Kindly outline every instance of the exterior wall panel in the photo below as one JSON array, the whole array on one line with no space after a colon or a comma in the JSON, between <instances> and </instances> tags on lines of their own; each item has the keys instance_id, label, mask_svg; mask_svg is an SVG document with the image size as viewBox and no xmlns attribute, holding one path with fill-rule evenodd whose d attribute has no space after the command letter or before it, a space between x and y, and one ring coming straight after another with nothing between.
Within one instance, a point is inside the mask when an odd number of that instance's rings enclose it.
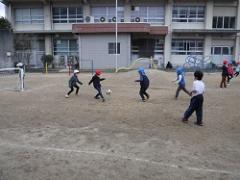
<instances>
[{"instance_id":1,"label":"exterior wall panel","mask_svg":"<svg viewBox=\"0 0 240 180\"><path fill-rule=\"evenodd\" d=\"M115 67L115 54L108 54L108 43L111 42L115 43L115 35L111 34L113 35L80 35L80 40L79 45L80 43L79 54L80 54L79 58L83 60L93 60L94 64L94 68L96 68L105 69L103 68L111 69ZM118 42L120 42L120 55L118 55L118 67L126 66L128 65L130 61L129 56L131 47L130 49L129 45L130 39L130 35L119 35L118 38Z\"/></svg>"}]
</instances>

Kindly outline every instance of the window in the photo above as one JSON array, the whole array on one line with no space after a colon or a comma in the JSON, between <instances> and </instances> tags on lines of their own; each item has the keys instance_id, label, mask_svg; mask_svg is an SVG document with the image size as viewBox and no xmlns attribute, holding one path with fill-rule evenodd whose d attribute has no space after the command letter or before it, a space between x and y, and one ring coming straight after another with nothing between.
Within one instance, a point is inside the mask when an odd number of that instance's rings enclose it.
<instances>
[{"instance_id":1,"label":"window","mask_svg":"<svg viewBox=\"0 0 240 180\"><path fill-rule=\"evenodd\" d=\"M53 23L76 23L83 22L83 12L81 7L54 7L53 10Z\"/></svg>"},{"instance_id":2,"label":"window","mask_svg":"<svg viewBox=\"0 0 240 180\"><path fill-rule=\"evenodd\" d=\"M162 55L164 51L164 40L159 39L155 39L155 45L154 50L154 54L161 54Z\"/></svg>"},{"instance_id":3,"label":"window","mask_svg":"<svg viewBox=\"0 0 240 180\"><path fill-rule=\"evenodd\" d=\"M223 17L219 16L214 16L213 19L213 23L212 27L214 28L223 29L235 28L235 17L231 17L227 16Z\"/></svg>"},{"instance_id":4,"label":"window","mask_svg":"<svg viewBox=\"0 0 240 180\"><path fill-rule=\"evenodd\" d=\"M233 47L231 46L215 46L211 48L211 54L214 55L232 55L233 53Z\"/></svg>"},{"instance_id":5,"label":"window","mask_svg":"<svg viewBox=\"0 0 240 180\"><path fill-rule=\"evenodd\" d=\"M44 20L43 9L39 8L27 8L21 9L23 8L19 8L15 9L15 20L16 24L43 24L44 22Z\"/></svg>"},{"instance_id":6,"label":"window","mask_svg":"<svg viewBox=\"0 0 240 180\"><path fill-rule=\"evenodd\" d=\"M92 7L91 10L91 15L94 16L94 21L97 22L115 22L116 20L116 17L115 6L108 7L104 7L100 6L98 7ZM122 7L118 7L117 12L118 17L117 18L118 18L118 22L124 22L124 8Z\"/></svg>"},{"instance_id":7,"label":"window","mask_svg":"<svg viewBox=\"0 0 240 180\"><path fill-rule=\"evenodd\" d=\"M172 42L172 54L177 55L202 55L203 53L203 40L187 40L173 39Z\"/></svg>"},{"instance_id":8,"label":"window","mask_svg":"<svg viewBox=\"0 0 240 180\"><path fill-rule=\"evenodd\" d=\"M116 54L116 43L114 42L110 42L112 43L108 43L108 54ZM117 54L120 54L120 43L117 43Z\"/></svg>"},{"instance_id":9,"label":"window","mask_svg":"<svg viewBox=\"0 0 240 180\"><path fill-rule=\"evenodd\" d=\"M55 39L54 42L54 55L77 55L78 53L78 49L77 40L73 39Z\"/></svg>"},{"instance_id":10,"label":"window","mask_svg":"<svg viewBox=\"0 0 240 180\"><path fill-rule=\"evenodd\" d=\"M205 7L201 6L174 6L173 9L172 14L172 18L173 22L204 22L205 12Z\"/></svg>"},{"instance_id":11,"label":"window","mask_svg":"<svg viewBox=\"0 0 240 180\"><path fill-rule=\"evenodd\" d=\"M136 20L136 18L140 18L140 21L154 23L164 23L164 7L160 6L149 7L143 6L137 7L133 6L132 8L131 15L131 22L135 22Z\"/></svg>"}]
</instances>

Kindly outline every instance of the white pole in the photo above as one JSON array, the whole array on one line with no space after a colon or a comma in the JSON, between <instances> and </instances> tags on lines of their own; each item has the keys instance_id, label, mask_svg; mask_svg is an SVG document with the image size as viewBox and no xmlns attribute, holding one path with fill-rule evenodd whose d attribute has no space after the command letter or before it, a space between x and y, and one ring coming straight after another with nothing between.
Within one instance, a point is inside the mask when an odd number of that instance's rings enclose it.
<instances>
[{"instance_id":1,"label":"white pole","mask_svg":"<svg viewBox=\"0 0 240 180\"><path fill-rule=\"evenodd\" d=\"M24 91L24 69L22 68L18 68L19 72L19 85L20 87L19 86L20 91Z\"/></svg>"},{"instance_id":2,"label":"white pole","mask_svg":"<svg viewBox=\"0 0 240 180\"><path fill-rule=\"evenodd\" d=\"M118 0L116 0L115 7L115 14L116 18L115 25L115 72L119 71L118 70L118 57L117 53L118 47L117 49L118 39L118 30L117 32L118 28L118 8L117 10L118 4Z\"/></svg>"}]
</instances>

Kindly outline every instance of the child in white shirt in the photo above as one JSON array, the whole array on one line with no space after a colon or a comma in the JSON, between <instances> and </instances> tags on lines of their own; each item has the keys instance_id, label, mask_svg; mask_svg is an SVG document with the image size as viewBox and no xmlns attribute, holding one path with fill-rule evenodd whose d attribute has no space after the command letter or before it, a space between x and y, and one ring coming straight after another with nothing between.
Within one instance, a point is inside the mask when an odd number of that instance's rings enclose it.
<instances>
[{"instance_id":1,"label":"child in white shirt","mask_svg":"<svg viewBox=\"0 0 240 180\"><path fill-rule=\"evenodd\" d=\"M202 114L203 104L204 99L203 95L205 91L205 85L202 81L203 76L203 72L201 71L195 71L194 75L195 79L193 83L193 88L191 92L191 96L192 96L190 103L190 104L187 110L185 111L184 116L182 120L184 122L188 122L188 118L191 116L194 111L196 111L197 120L195 123L196 125L203 126L202 118Z\"/></svg>"}]
</instances>

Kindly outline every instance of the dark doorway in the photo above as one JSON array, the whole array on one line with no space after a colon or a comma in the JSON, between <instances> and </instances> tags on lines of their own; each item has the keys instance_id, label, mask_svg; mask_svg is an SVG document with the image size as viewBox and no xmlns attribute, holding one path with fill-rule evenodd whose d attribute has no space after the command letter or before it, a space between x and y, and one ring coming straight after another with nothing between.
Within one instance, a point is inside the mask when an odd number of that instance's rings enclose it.
<instances>
[{"instance_id":1,"label":"dark doorway","mask_svg":"<svg viewBox=\"0 0 240 180\"><path fill-rule=\"evenodd\" d=\"M134 46L137 50L138 48L138 53L139 57L150 57L152 56L153 58L154 54L155 40L153 39L136 39L132 41L132 46Z\"/></svg>"}]
</instances>

